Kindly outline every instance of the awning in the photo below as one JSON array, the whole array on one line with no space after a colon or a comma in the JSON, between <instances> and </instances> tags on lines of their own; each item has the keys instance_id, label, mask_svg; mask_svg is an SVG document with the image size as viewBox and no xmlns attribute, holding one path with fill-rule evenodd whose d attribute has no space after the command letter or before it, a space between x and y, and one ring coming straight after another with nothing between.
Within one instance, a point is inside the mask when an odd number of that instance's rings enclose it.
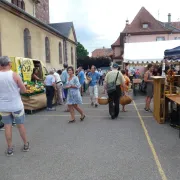
<instances>
[{"instance_id":1,"label":"awning","mask_svg":"<svg viewBox=\"0 0 180 180\"><path fill-rule=\"evenodd\" d=\"M174 61L180 61L180 46L179 46L177 47L176 47L172 49L165 50L164 55L166 59Z\"/></svg>"},{"instance_id":2,"label":"awning","mask_svg":"<svg viewBox=\"0 0 180 180\"><path fill-rule=\"evenodd\" d=\"M173 40L169 41L160 41L150 42L132 43L125 43L124 52L124 63L136 64L140 64L157 63L161 63L161 62L164 58L164 51L167 49L171 49L180 45L180 40Z\"/></svg>"}]
</instances>

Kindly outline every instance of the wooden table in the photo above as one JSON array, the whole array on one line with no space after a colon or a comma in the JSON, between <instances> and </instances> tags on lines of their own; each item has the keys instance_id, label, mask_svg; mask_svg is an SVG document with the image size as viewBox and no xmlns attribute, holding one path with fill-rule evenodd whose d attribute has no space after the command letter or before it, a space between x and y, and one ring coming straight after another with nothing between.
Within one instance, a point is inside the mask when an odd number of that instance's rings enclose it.
<instances>
[{"instance_id":1,"label":"wooden table","mask_svg":"<svg viewBox=\"0 0 180 180\"><path fill-rule=\"evenodd\" d=\"M135 90L137 85L140 85L142 81L141 79L133 79L133 93L136 97L136 90Z\"/></svg>"},{"instance_id":2,"label":"wooden table","mask_svg":"<svg viewBox=\"0 0 180 180\"><path fill-rule=\"evenodd\" d=\"M166 95L166 99L167 98L172 101L178 104L179 106L180 104L180 95Z\"/></svg>"},{"instance_id":3,"label":"wooden table","mask_svg":"<svg viewBox=\"0 0 180 180\"><path fill-rule=\"evenodd\" d=\"M168 106L168 102L170 101L176 103L177 105L177 112L180 112L180 95L174 95L166 94L165 97L165 113L164 111L165 115L165 119L167 119L168 115L168 110L169 110ZM179 118L180 120L180 113L179 113L177 118ZM179 130L179 138L180 136L180 128Z\"/></svg>"}]
</instances>

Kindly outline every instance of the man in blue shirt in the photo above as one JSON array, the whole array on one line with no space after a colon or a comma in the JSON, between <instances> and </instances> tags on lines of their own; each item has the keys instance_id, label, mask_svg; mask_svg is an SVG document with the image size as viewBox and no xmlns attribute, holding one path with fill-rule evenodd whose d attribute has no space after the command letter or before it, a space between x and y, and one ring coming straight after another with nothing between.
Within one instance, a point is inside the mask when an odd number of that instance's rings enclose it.
<instances>
[{"instance_id":1,"label":"man in blue shirt","mask_svg":"<svg viewBox=\"0 0 180 180\"><path fill-rule=\"evenodd\" d=\"M63 86L65 86L68 80L68 76L69 76L67 72L67 69L68 65L66 64L64 64L64 69L61 75L61 80L63 84ZM68 89L64 88L64 92L65 100L67 97L67 90Z\"/></svg>"},{"instance_id":2,"label":"man in blue shirt","mask_svg":"<svg viewBox=\"0 0 180 180\"><path fill-rule=\"evenodd\" d=\"M98 107L98 88L97 83L99 82L100 76L98 72L96 72L96 67L93 65L91 68L91 72L88 73L88 75L91 79L90 83L89 84L89 89L91 101L91 105L97 107ZM94 103L94 98L95 100L95 104Z\"/></svg>"},{"instance_id":3,"label":"man in blue shirt","mask_svg":"<svg viewBox=\"0 0 180 180\"><path fill-rule=\"evenodd\" d=\"M81 65L78 69L79 73L78 74L79 81L81 85L81 90L80 88L81 92L81 96L82 96L83 90L83 86L85 81L85 77L84 72L82 68L82 67Z\"/></svg>"}]
</instances>

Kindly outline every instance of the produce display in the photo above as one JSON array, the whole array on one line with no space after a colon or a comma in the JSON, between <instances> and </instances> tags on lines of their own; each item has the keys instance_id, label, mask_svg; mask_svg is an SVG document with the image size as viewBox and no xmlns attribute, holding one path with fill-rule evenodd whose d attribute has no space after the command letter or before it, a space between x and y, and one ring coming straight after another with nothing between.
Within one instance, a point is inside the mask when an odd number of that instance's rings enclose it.
<instances>
[{"instance_id":1,"label":"produce display","mask_svg":"<svg viewBox=\"0 0 180 180\"><path fill-rule=\"evenodd\" d=\"M40 82L35 83L31 82L26 82L28 81L24 82L25 85L27 90L25 91L27 92L21 95L26 96L31 96L37 94L44 93L45 91L44 84L43 84Z\"/></svg>"}]
</instances>

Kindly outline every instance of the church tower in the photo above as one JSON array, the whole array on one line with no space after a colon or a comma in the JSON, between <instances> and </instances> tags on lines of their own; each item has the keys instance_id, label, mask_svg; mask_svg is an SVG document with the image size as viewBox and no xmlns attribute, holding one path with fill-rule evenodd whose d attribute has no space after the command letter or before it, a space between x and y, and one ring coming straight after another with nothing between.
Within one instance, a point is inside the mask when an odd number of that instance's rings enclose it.
<instances>
[{"instance_id":1,"label":"church tower","mask_svg":"<svg viewBox=\"0 0 180 180\"><path fill-rule=\"evenodd\" d=\"M34 0L37 1L36 8L36 18L43 22L47 24L49 24L49 0Z\"/></svg>"}]
</instances>

